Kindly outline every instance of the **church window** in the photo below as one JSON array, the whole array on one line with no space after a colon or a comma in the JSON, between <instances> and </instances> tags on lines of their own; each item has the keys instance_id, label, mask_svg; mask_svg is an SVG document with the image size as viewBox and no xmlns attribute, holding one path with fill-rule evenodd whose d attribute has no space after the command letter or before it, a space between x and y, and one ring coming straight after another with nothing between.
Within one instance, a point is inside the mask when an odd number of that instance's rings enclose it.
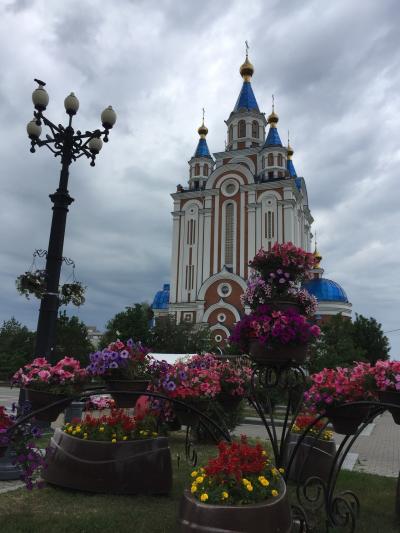
<instances>
[{"instance_id":1,"label":"church window","mask_svg":"<svg viewBox=\"0 0 400 533\"><path fill-rule=\"evenodd\" d=\"M238 137L241 138L246 137L246 124L245 120L240 120L238 124Z\"/></svg>"},{"instance_id":2,"label":"church window","mask_svg":"<svg viewBox=\"0 0 400 533\"><path fill-rule=\"evenodd\" d=\"M196 223L196 221L192 219L189 219L187 223L187 244L190 245L196 244L195 243Z\"/></svg>"},{"instance_id":3,"label":"church window","mask_svg":"<svg viewBox=\"0 0 400 533\"><path fill-rule=\"evenodd\" d=\"M255 138L259 138L259 127L257 121L253 121L252 126L252 137Z\"/></svg>"},{"instance_id":4,"label":"church window","mask_svg":"<svg viewBox=\"0 0 400 533\"><path fill-rule=\"evenodd\" d=\"M194 182L194 189L197 190L199 189L199 182L200 181L196 180Z\"/></svg>"},{"instance_id":5,"label":"church window","mask_svg":"<svg viewBox=\"0 0 400 533\"><path fill-rule=\"evenodd\" d=\"M265 237L268 239L273 239L275 235L275 229L274 212L272 211L267 211L265 214Z\"/></svg>"},{"instance_id":6,"label":"church window","mask_svg":"<svg viewBox=\"0 0 400 533\"><path fill-rule=\"evenodd\" d=\"M195 176L201 175L200 174L200 165L197 163L196 162L195 169Z\"/></svg>"},{"instance_id":7,"label":"church window","mask_svg":"<svg viewBox=\"0 0 400 533\"><path fill-rule=\"evenodd\" d=\"M271 179L273 178L273 173L274 172L270 171L268 173L268 178L272 178Z\"/></svg>"},{"instance_id":8,"label":"church window","mask_svg":"<svg viewBox=\"0 0 400 533\"><path fill-rule=\"evenodd\" d=\"M283 166L283 159L281 154L278 154L277 162L278 166Z\"/></svg>"},{"instance_id":9,"label":"church window","mask_svg":"<svg viewBox=\"0 0 400 533\"><path fill-rule=\"evenodd\" d=\"M207 164L205 164L203 168L203 172L204 176L208 176L209 174L209 168Z\"/></svg>"},{"instance_id":10,"label":"church window","mask_svg":"<svg viewBox=\"0 0 400 533\"><path fill-rule=\"evenodd\" d=\"M225 216L225 262L226 266L233 266L233 256L234 234L234 204L230 203L226 205Z\"/></svg>"},{"instance_id":11,"label":"church window","mask_svg":"<svg viewBox=\"0 0 400 533\"><path fill-rule=\"evenodd\" d=\"M269 154L268 155L268 166L273 166L274 164L274 158L272 153L271 153Z\"/></svg>"},{"instance_id":12,"label":"church window","mask_svg":"<svg viewBox=\"0 0 400 533\"><path fill-rule=\"evenodd\" d=\"M232 142L233 140L233 125L230 125L229 130L229 142Z\"/></svg>"}]
</instances>

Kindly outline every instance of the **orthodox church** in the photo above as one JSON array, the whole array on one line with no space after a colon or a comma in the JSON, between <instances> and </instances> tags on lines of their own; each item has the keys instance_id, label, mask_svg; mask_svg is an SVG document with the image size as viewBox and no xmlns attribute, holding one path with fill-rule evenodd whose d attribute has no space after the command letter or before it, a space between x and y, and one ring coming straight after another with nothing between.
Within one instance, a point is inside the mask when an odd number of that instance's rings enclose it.
<instances>
[{"instance_id":1,"label":"orthodox church","mask_svg":"<svg viewBox=\"0 0 400 533\"><path fill-rule=\"evenodd\" d=\"M260 248L270 249L275 242L292 242L310 252L312 217L309 206L305 179L297 175L292 158L294 152L288 141L286 147L282 142L277 128L279 118L272 103L272 111L267 118L260 110L251 85L254 68L247 56L239 70L243 83L235 105L226 121L226 135L225 150L211 155L206 140L208 130L203 121L198 129L199 139L195 152L189 161L188 181L187 186L178 185L173 195L173 222L171 282L156 294L152 307L156 318L168 314L175 315L177 322L208 323L215 341L220 344L228 337L233 326L244 312L240 297L246 288L249 271L248 263ZM336 312L345 304L349 305L345 293L338 285L322 277L323 269L317 268L307 288L319 299L321 315L333 306L321 306L324 298L339 297L341 304L333 307ZM338 293L334 292L332 283L337 287Z\"/></svg>"}]
</instances>

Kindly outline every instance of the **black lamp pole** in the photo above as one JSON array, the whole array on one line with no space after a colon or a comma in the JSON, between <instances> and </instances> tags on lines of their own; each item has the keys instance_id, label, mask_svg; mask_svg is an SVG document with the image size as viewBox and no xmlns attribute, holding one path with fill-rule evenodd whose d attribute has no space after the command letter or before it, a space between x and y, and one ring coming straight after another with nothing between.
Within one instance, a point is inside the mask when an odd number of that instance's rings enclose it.
<instances>
[{"instance_id":1,"label":"black lamp pole","mask_svg":"<svg viewBox=\"0 0 400 533\"><path fill-rule=\"evenodd\" d=\"M55 193L49 196L53 204L53 214L46 263L46 290L41 301L36 337L35 356L43 356L53 363L55 357L56 327L59 304L59 284L63 253L63 249L67 214L73 199L69 194L68 189L69 168L71 163L83 155L91 159L91 166L95 166L95 159L102 146L102 136L104 142L108 142L109 131L116 122L116 114L110 105L101 115L103 131L98 130L82 132L72 128L72 119L79 107L79 101L72 92L64 101L66 112L69 116L69 123L66 128L59 123L58 127L43 115L49 100L48 94L44 88L45 83L36 79L38 86L31 96L35 107L34 118L27 126L27 131L31 141L31 153L35 152L35 146L47 146L55 155L61 157L61 168L59 186ZM46 135L46 140L40 140L42 123L50 128L51 135Z\"/></svg>"}]
</instances>

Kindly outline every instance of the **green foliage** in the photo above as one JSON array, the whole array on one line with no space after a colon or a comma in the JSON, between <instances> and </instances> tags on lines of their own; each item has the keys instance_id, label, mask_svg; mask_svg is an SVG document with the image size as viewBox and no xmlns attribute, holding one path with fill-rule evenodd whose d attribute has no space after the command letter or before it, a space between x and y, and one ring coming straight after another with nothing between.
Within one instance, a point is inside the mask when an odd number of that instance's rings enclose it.
<instances>
[{"instance_id":1,"label":"green foliage","mask_svg":"<svg viewBox=\"0 0 400 533\"><path fill-rule=\"evenodd\" d=\"M9 321L4 321L0 331L0 378L6 380L19 368L28 362L31 361L34 347L35 335L13 317Z\"/></svg>"},{"instance_id":2,"label":"green foliage","mask_svg":"<svg viewBox=\"0 0 400 533\"><path fill-rule=\"evenodd\" d=\"M200 326L185 322L176 325L175 317L170 316L157 319L154 327L151 332L150 346L154 352L163 353L200 353L210 351L212 346L209 329L208 327Z\"/></svg>"},{"instance_id":3,"label":"green foliage","mask_svg":"<svg viewBox=\"0 0 400 533\"><path fill-rule=\"evenodd\" d=\"M389 351L390 347L388 338L383 333L381 324L376 321L373 317L367 318L362 315L356 315L356 319L353 324L353 339L356 346L364 351L366 359L372 364L375 364L378 359L386 360L389 359Z\"/></svg>"},{"instance_id":4,"label":"green foliage","mask_svg":"<svg viewBox=\"0 0 400 533\"><path fill-rule=\"evenodd\" d=\"M65 311L59 314L57 321L57 329L56 352L57 360L61 359L66 356L73 357L78 360L84 365L88 364L88 354L95 350L88 338L88 331L86 326L77 316L67 316Z\"/></svg>"},{"instance_id":5,"label":"green foliage","mask_svg":"<svg viewBox=\"0 0 400 533\"><path fill-rule=\"evenodd\" d=\"M106 325L106 330L101 339L100 346L104 347L119 338L120 340L125 341L131 338L136 341L140 341L145 345L150 345L150 333L149 322L152 317L152 311L150 307L147 303L136 303L133 307L127 306L124 311L117 313Z\"/></svg>"},{"instance_id":6,"label":"green foliage","mask_svg":"<svg viewBox=\"0 0 400 533\"><path fill-rule=\"evenodd\" d=\"M354 327L351 321L338 314L331 318L321 326L322 333L320 337L311 349L311 355L309 365L310 372L317 372L325 368L333 368L337 366L350 366L355 361L366 361L366 353L364 349L356 344L353 335Z\"/></svg>"}]
</instances>

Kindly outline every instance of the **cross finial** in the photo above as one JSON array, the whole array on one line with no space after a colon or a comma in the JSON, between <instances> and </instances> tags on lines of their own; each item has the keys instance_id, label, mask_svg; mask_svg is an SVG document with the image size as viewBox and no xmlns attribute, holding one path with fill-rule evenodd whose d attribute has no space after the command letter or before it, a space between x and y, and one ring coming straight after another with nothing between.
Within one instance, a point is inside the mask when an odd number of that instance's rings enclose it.
<instances>
[{"instance_id":1,"label":"cross finial","mask_svg":"<svg viewBox=\"0 0 400 533\"><path fill-rule=\"evenodd\" d=\"M204 126L205 111L205 108L203 106L202 111L202 122Z\"/></svg>"},{"instance_id":2,"label":"cross finial","mask_svg":"<svg viewBox=\"0 0 400 533\"><path fill-rule=\"evenodd\" d=\"M248 53L249 47L247 39L245 42L246 54L246 59L248 59Z\"/></svg>"},{"instance_id":3,"label":"cross finial","mask_svg":"<svg viewBox=\"0 0 400 533\"><path fill-rule=\"evenodd\" d=\"M274 101L274 96L272 93L272 112L274 112L274 104L275 106Z\"/></svg>"},{"instance_id":4,"label":"cross finial","mask_svg":"<svg viewBox=\"0 0 400 533\"><path fill-rule=\"evenodd\" d=\"M317 230L315 230L315 254L317 251Z\"/></svg>"},{"instance_id":5,"label":"cross finial","mask_svg":"<svg viewBox=\"0 0 400 533\"><path fill-rule=\"evenodd\" d=\"M288 147L290 144L290 132L288 129Z\"/></svg>"}]
</instances>

